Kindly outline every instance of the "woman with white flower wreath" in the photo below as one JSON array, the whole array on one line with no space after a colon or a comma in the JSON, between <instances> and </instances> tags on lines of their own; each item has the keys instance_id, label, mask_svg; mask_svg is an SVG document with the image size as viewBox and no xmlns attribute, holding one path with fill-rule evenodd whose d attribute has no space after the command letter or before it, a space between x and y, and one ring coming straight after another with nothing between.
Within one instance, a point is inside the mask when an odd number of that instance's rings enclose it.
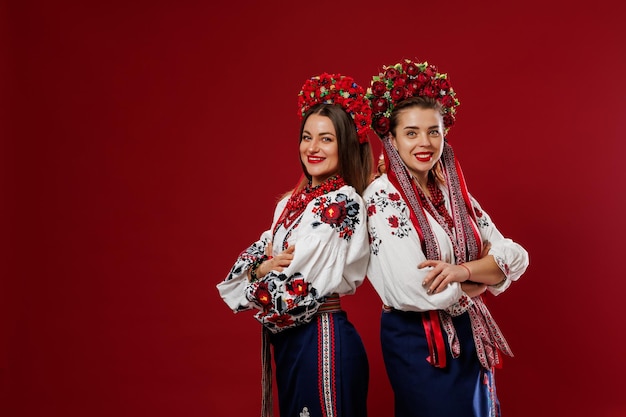
<instances>
[{"instance_id":1,"label":"woman with white flower wreath","mask_svg":"<svg viewBox=\"0 0 626 417\"><path fill-rule=\"evenodd\" d=\"M500 415L500 407L495 388L494 368L501 366L501 354L512 356L512 352L485 304L485 291L499 295L524 273L528 265L528 255L525 249L500 233L491 219L469 193L459 164L447 140L448 129L454 124L458 100L446 74L440 74L433 65L405 60L397 64L383 67L383 71L373 78L368 93L373 111L373 127L383 142L381 174L365 191L371 247L371 255L367 275L383 302L381 321L381 344L386 368L394 393L395 417L483 417Z\"/></svg>"},{"instance_id":2,"label":"woman with white flower wreath","mask_svg":"<svg viewBox=\"0 0 626 417\"><path fill-rule=\"evenodd\" d=\"M263 326L263 388L262 417L272 416L272 400L270 343L273 348L280 415L286 417L366 417L369 370L367 356L360 336L341 308L340 296L354 293L364 280L369 256L369 244L364 203L361 194L371 179L373 160L368 135L371 124L371 110L364 90L349 77L324 73L305 82L299 95L299 114L302 118L299 151L303 174L297 186L277 204L271 228L261 234L260 238L240 254L226 279L217 286L223 301L235 312L257 308L255 317Z\"/></svg>"}]
</instances>

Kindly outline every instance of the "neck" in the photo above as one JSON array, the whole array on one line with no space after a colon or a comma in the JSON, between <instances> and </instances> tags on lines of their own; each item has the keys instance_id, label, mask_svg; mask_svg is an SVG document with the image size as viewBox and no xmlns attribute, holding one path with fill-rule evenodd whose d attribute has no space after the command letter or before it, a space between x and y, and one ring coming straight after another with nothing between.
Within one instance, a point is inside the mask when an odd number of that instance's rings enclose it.
<instances>
[{"instance_id":1,"label":"neck","mask_svg":"<svg viewBox=\"0 0 626 417\"><path fill-rule=\"evenodd\" d=\"M311 187L316 187L328 180L332 178L336 178L338 176L338 172L334 174L325 176L312 176L311 179Z\"/></svg>"},{"instance_id":2,"label":"neck","mask_svg":"<svg viewBox=\"0 0 626 417\"><path fill-rule=\"evenodd\" d=\"M422 190L423 191L427 192L428 177L428 173L416 175L415 173L411 173L412 177L417 184Z\"/></svg>"}]
</instances>

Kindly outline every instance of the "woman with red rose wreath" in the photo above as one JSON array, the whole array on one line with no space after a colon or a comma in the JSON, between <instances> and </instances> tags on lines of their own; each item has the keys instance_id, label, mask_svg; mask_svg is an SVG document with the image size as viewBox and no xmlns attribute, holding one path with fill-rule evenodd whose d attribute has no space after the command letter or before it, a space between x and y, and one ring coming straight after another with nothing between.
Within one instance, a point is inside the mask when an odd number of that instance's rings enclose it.
<instances>
[{"instance_id":1,"label":"woman with red rose wreath","mask_svg":"<svg viewBox=\"0 0 626 417\"><path fill-rule=\"evenodd\" d=\"M217 286L223 300L235 312L257 308L255 317L263 326L263 417L272 415L270 343L273 348L280 412L280 416L325 417L367 417L366 402L369 377L368 361L361 338L340 305L340 296L353 293L364 282L369 256L369 246L365 207L361 195L371 178L373 159L368 137L371 124L371 110L364 90L349 77L324 73L305 82L299 95L299 114L302 118L299 150L303 174L298 185L277 204L271 228L261 234L260 238L240 254L226 279Z\"/></svg>"},{"instance_id":2,"label":"woman with red rose wreath","mask_svg":"<svg viewBox=\"0 0 626 417\"><path fill-rule=\"evenodd\" d=\"M496 395L493 372L501 363L501 354L512 356L510 349L484 302L484 293L500 294L524 273L528 265L528 255L525 249L500 233L490 218L469 193L459 164L445 135L454 122L458 101L446 74L440 74L433 65L405 61L383 68L383 72L373 78L368 94L373 110L373 126L383 143L383 173L365 190L364 197L367 205L371 252L367 275L384 304L381 320L381 343L386 369L394 392L396 417L483 417L500 415L500 406Z\"/></svg>"}]
</instances>

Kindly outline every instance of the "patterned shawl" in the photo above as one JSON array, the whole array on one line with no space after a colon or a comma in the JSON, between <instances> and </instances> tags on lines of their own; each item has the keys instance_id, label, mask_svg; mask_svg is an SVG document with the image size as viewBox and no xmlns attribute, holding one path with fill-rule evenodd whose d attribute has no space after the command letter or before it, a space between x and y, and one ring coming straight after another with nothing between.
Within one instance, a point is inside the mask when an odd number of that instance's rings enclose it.
<instances>
[{"instance_id":1,"label":"patterned shawl","mask_svg":"<svg viewBox=\"0 0 626 417\"><path fill-rule=\"evenodd\" d=\"M445 330L451 349L452 356L457 358L460 353L460 346L452 320L452 316L456 316L468 311L470 318L478 357L482 366L488 370L501 363L499 351L513 357L508 344L484 303L482 296L471 298L464 295L464 300L445 310L431 311L423 316L423 322L427 336L431 354L428 360L433 366L445 368L446 364L445 346L441 332L441 326ZM452 148L446 140L441 158L441 164L450 201L451 213L454 223L454 232L445 226L445 220L426 198L426 204L432 205L429 210L448 235L453 245L457 264L479 259L482 249L482 241L476 226L475 214L460 165L454 156ZM439 247L427 217L416 187L406 166L391 142L391 133L382 139L385 163L389 180L399 190L410 209L410 219L419 235L424 253L429 260L441 260L441 255Z\"/></svg>"}]
</instances>

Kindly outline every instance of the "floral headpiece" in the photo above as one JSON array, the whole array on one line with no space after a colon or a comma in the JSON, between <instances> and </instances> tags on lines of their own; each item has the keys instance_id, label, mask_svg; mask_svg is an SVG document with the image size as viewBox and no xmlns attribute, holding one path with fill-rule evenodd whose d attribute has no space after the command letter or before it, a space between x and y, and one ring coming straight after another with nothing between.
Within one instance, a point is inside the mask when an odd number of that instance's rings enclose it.
<instances>
[{"instance_id":1,"label":"floral headpiece","mask_svg":"<svg viewBox=\"0 0 626 417\"><path fill-rule=\"evenodd\" d=\"M360 143L364 143L368 142L368 133L371 128L372 119L371 117L372 111L368 100L365 95L365 90L360 86L354 82L353 77L325 73L311 78L305 82L298 96L299 114L301 119L309 109L319 103L332 104L339 105L351 116L355 123L358 137Z\"/></svg>"},{"instance_id":2,"label":"floral headpiece","mask_svg":"<svg viewBox=\"0 0 626 417\"><path fill-rule=\"evenodd\" d=\"M406 59L402 62L391 66L383 66L383 72L372 78L371 85L367 92L367 97L371 102L373 117L373 129L380 137L384 137L389 131L390 125L390 116L394 106L403 100L415 96L422 96L436 99L441 105L443 109L443 118L444 128L446 132L455 122L456 107L460 104L447 78L447 74L438 72L436 67L426 62L418 63Z\"/></svg>"}]
</instances>

